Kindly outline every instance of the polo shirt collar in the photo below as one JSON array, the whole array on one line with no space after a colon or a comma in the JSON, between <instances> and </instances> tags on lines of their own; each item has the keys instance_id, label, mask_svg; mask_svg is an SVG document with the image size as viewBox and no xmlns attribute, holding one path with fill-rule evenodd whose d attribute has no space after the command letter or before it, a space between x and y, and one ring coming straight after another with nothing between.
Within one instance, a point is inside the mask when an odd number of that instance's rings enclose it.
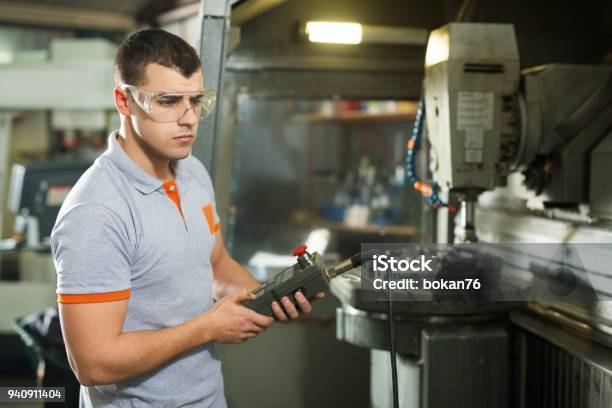
<instances>
[{"instance_id":1,"label":"polo shirt collar","mask_svg":"<svg viewBox=\"0 0 612 408\"><path fill-rule=\"evenodd\" d=\"M113 131L109 136L107 154L110 159L126 176L132 185L139 191L144 194L149 194L163 187L164 182L154 177L148 173L132 160L125 152L117 140L118 135L118 131ZM185 176L185 166L181 162L186 159L172 161L171 164L175 173L177 181L184 186Z\"/></svg>"}]
</instances>

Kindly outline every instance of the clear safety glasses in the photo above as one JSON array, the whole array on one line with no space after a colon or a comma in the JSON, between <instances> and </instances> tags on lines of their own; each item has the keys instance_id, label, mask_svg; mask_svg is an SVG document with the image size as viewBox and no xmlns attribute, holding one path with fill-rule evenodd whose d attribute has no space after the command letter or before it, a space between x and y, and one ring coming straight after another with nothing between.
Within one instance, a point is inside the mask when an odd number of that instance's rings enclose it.
<instances>
[{"instance_id":1,"label":"clear safety glasses","mask_svg":"<svg viewBox=\"0 0 612 408\"><path fill-rule=\"evenodd\" d=\"M213 110L216 98L216 92L209 90L186 92L151 92L140 89L132 85L124 84L119 87L131 93L133 99L142 110L148 114L152 120L160 122L175 122L184 116L188 110L192 109L197 118L206 118Z\"/></svg>"}]
</instances>

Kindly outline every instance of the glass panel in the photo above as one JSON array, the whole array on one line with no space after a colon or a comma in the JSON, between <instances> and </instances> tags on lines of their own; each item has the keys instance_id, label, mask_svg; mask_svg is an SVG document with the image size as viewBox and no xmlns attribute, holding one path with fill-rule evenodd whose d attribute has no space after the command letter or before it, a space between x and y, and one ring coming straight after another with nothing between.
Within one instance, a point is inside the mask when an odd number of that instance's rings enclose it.
<instances>
[{"instance_id":1,"label":"glass panel","mask_svg":"<svg viewBox=\"0 0 612 408\"><path fill-rule=\"evenodd\" d=\"M414 242L420 239L422 219L421 196L406 185L405 174L406 143L411 132L416 105L411 102L371 101L295 100L250 95L238 98L238 118L235 137L234 173L231 200L236 211L230 221L228 247L239 262L249 266L258 278L263 279L270 275L269 266L281 267L293 263L292 250L309 240L309 250L324 249L328 257L343 258L359 251L361 242Z\"/></svg>"}]
</instances>

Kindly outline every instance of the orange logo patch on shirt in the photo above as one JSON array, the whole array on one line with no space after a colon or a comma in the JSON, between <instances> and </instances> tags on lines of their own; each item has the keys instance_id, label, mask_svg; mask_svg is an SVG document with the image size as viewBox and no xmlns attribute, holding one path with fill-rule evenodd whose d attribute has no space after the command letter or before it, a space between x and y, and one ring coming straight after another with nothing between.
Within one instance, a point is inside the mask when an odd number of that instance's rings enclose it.
<instances>
[{"instance_id":1,"label":"orange logo patch on shirt","mask_svg":"<svg viewBox=\"0 0 612 408\"><path fill-rule=\"evenodd\" d=\"M205 217L212 235L221 229L221 224L219 223L215 223L213 209L212 204L209 204L201 208Z\"/></svg>"}]
</instances>

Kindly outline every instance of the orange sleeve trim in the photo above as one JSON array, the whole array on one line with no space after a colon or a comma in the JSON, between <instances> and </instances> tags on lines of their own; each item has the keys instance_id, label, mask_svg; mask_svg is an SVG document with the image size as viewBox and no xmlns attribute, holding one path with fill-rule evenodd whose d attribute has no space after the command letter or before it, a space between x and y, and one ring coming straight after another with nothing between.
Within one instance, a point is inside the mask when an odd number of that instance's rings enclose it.
<instances>
[{"instance_id":1,"label":"orange sleeve trim","mask_svg":"<svg viewBox=\"0 0 612 408\"><path fill-rule=\"evenodd\" d=\"M203 212L208 224L209 228L211 234L214 234L220 230L221 230L221 224L219 223L215 223L214 219L213 210L212 204L209 204L202 208Z\"/></svg>"},{"instance_id":2,"label":"orange sleeve trim","mask_svg":"<svg viewBox=\"0 0 612 408\"><path fill-rule=\"evenodd\" d=\"M127 289L120 291L103 293L81 294L59 294L57 300L58 303L67 304L92 303L112 302L122 300L129 299L131 295L131 289Z\"/></svg>"}]
</instances>

